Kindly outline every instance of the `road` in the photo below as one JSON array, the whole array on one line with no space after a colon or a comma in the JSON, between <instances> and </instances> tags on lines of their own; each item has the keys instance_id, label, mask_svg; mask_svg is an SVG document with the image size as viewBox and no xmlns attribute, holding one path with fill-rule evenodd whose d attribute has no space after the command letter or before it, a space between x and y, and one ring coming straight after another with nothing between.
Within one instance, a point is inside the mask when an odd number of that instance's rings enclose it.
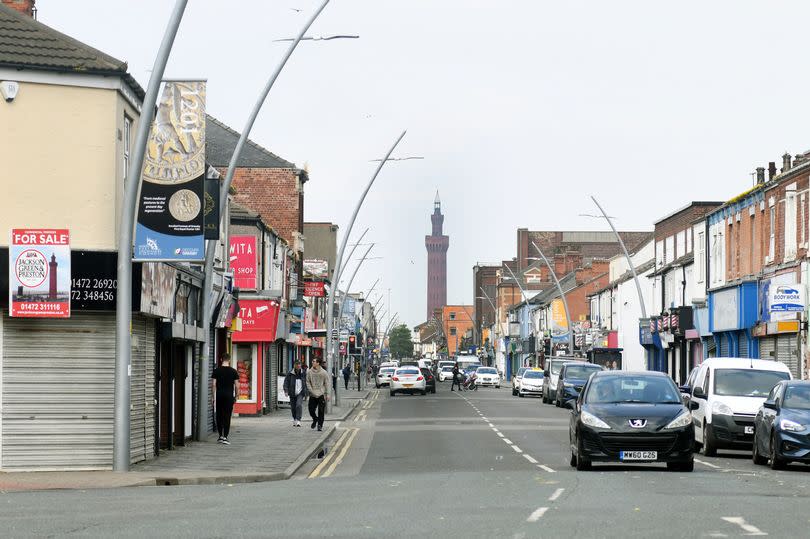
<instances>
[{"instance_id":1,"label":"road","mask_svg":"<svg viewBox=\"0 0 810 539\"><path fill-rule=\"evenodd\" d=\"M185 537L364 537L434 535L445 537L732 537L766 535L773 537L807 537L810 467L794 466L783 472L753 465L747 453L722 451L716 459L699 456L693 473L670 472L662 465L602 465L589 472L577 472L568 466L567 427L569 411L541 404L539 400L513 397L508 389L482 389L476 392L450 392L448 384L440 384L437 395L389 397L387 391L373 391L368 401L340 425L324 459L311 461L294 479L284 482L221 486L131 488L116 490L4 493L0 514L7 536L55 535L108 537L158 535Z\"/></svg>"}]
</instances>

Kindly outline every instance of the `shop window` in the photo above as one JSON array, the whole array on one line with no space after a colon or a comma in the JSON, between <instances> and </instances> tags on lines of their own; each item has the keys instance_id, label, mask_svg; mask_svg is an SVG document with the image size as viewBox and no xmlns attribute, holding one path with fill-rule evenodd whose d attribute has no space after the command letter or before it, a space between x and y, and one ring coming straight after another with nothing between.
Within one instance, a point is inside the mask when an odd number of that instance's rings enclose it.
<instances>
[{"instance_id":1,"label":"shop window","mask_svg":"<svg viewBox=\"0 0 810 539\"><path fill-rule=\"evenodd\" d=\"M233 348L233 353L236 359L236 367L239 377L237 391L237 402L256 402L256 344L240 344L234 343Z\"/></svg>"}]
</instances>

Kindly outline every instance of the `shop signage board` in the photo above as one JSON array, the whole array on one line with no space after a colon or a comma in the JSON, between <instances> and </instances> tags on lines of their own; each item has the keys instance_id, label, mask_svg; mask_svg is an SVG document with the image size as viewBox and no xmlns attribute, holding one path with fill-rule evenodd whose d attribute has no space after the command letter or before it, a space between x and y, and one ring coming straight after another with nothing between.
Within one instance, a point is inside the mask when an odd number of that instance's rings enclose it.
<instances>
[{"instance_id":1,"label":"shop signage board","mask_svg":"<svg viewBox=\"0 0 810 539\"><path fill-rule=\"evenodd\" d=\"M71 267L70 234L68 229L12 229L9 244L9 314L13 317L44 318L69 318L71 301Z\"/></svg>"},{"instance_id":2,"label":"shop signage board","mask_svg":"<svg viewBox=\"0 0 810 539\"><path fill-rule=\"evenodd\" d=\"M234 286L241 289L253 290L257 290L257 278L258 274L257 265L257 237L250 235L243 236L232 236L230 240L230 264L234 277Z\"/></svg>"},{"instance_id":3,"label":"shop signage board","mask_svg":"<svg viewBox=\"0 0 810 539\"><path fill-rule=\"evenodd\" d=\"M771 284L769 294L769 308L770 312L803 312L805 303L804 298L804 290L802 286L793 282L792 284L782 285Z\"/></svg>"},{"instance_id":4,"label":"shop signage board","mask_svg":"<svg viewBox=\"0 0 810 539\"><path fill-rule=\"evenodd\" d=\"M713 302L713 323L712 327L713 331L725 331L738 329L739 325L738 300L738 291L736 287L728 288L714 293L712 298Z\"/></svg>"},{"instance_id":5,"label":"shop signage board","mask_svg":"<svg viewBox=\"0 0 810 539\"><path fill-rule=\"evenodd\" d=\"M253 300L239 299L240 312L239 317L242 323L241 331L232 333L232 340L236 342L273 342L276 338L276 331L279 314L279 302L272 300Z\"/></svg>"},{"instance_id":6,"label":"shop signage board","mask_svg":"<svg viewBox=\"0 0 810 539\"><path fill-rule=\"evenodd\" d=\"M560 298L552 300L550 307L551 311L551 332L553 336L559 336L568 332L568 326L564 303Z\"/></svg>"},{"instance_id":7,"label":"shop signage board","mask_svg":"<svg viewBox=\"0 0 810 539\"><path fill-rule=\"evenodd\" d=\"M325 297L325 283L321 281L304 281L304 297Z\"/></svg>"},{"instance_id":8,"label":"shop signage board","mask_svg":"<svg viewBox=\"0 0 810 539\"><path fill-rule=\"evenodd\" d=\"M154 122L151 127L144 158L134 244L133 259L141 261L203 261L205 256L204 250L205 154L205 107L206 85L201 81L179 82L166 82Z\"/></svg>"},{"instance_id":9,"label":"shop signage board","mask_svg":"<svg viewBox=\"0 0 810 539\"><path fill-rule=\"evenodd\" d=\"M328 261L319 259L305 259L303 262L303 279L313 279L320 280L328 278Z\"/></svg>"}]
</instances>

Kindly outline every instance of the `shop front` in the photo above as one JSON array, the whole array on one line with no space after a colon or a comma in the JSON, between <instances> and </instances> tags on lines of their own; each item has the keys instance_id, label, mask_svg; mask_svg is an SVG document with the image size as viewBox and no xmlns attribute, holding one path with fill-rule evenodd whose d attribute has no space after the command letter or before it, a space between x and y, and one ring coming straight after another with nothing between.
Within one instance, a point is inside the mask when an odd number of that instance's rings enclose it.
<instances>
[{"instance_id":1,"label":"shop front","mask_svg":"<svg viewBox=\"0 0 810 539\"><path fill-rule=\"evenodd\" d=\"M710 292L708 300L709 316L709 329L712 334L716 352L716 357L727 357L758 358L759 354L758 343L752 332L757 320L758 291L756 282L745 282L740 284Z\"/></svg>"},{"instance_id":2,"label":"shop front","mask_svg":"<svg viewBox=\"0 0 810 539\"><path fill-rule=\"evenodd\" d=\"M801 342L800 333L803 315L806 306L804 287L799 281L796 271L793 269L784 273L759 280L759 290L760 320L753 332L759 343L759 358L779 361L788 366L794 378L802 378L804 373L801 358Z\"/></svg>"},{"instance_id":3,"label":"shop front","mask_svg":"<svg viewBox=\"0 0 810 539\"><path fill-rule=\"evenodd\" d=\"M654 317L647 319L640 319L639 336L640 344L645 348L647 361L647 369L652 371L667 372L665 347L662 339L663 323L661 317Z\"/></svg>"},{"instance_id":4,"label":"shop front","mask_svg":"<svg viewBox=\"0 0 810 539\"><path fill-rule=\"evenodd\" d=\"M236 331L231 334L232 346L231 350L232 366L236 369L239 376L237 384L237 398L233 413L241 415L261 415L266 408L267 388L261 381L265 380L265 368L266 358L275 342L279 313L279 304L277 300L255 299L239 299L240 309L241 331Z\"/></svg>"}]
</instances>

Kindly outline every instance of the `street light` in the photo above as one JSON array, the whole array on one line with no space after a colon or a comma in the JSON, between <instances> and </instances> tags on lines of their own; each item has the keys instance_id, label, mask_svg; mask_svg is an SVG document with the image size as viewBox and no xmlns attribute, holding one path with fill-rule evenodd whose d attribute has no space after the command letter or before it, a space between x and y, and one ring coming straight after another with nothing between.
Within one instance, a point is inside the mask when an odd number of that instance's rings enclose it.
<instances>
[{"instance_id":1,"label":"street light","mask_svg":"<svg viewBox=\"0 0 810 539\"><path fill-rule=\"evenodd\" d=\"M328 36L307 36L299 38L302 41L326 41L338 39L357 39L361 36L357 35L330 35ZM285 42L294 41L296 38L282 38L273 40L273 42Z\"/></svg>"},{"instance_id":2,"label":"street light","mask_svg":"<svg viewBox=\"0 0 810 539\"><path fill-rule=\"evenodd\" d=\"M560 294L564 307L566 315L568 327L568 332L569 350L573 353L575 349L575 345L573 335L573 327L566 296L557 277L555 272L550 263L541 250L533 240L531 243L538 252L541 258L547 266Z\"/></svg>"},{"instance_id":3,"label":"street light","mask_svg":"<svg viewBox=\"0 0 810 539\"><path fill-rule=\"evenodd\" d=\"M387 161L398 161L415 160L419 160L426 159L422 156L407 156L409 157L392 158L388 158ZM374 160L370 160L370 162L378 162L382 160L380 159L372 159Z\"/></svg>"},{"instance_id":4,"label":"street light","mask_svg":"<svg viewBox=\"0 0 810 539\"><path fill-rule=\"evenodd\" d=\"M349 223L338 253L336 263L336 272L339 276L342 269L342 262L343 256L348 239L360 209L370 189L386 161L393 152L396 147L405 135L407 131L403 131L390 148L376 169L370 180L362 193L350 218ZM336 375L334 363L334 351L335 343L332 337L332 329L334 321L333 307L334 303L334 297L336 286L332 286L330 290L328 301L327 318L327 369L331 374ZM337 393L335 391L334 400L334 404L339 405Z\"/></svg>"},{"instance_id":5,"label":"street light","mask_svg":"<svg viewBox=\"0 0 810 539\"><path fill-rule=\"evenodd\" d=\"M132 156L132 169L137 175L138 181L131 181L127 183L123 199L119 232L117 264L116 314L116 350L114 374L114 410L113 471L129 471L130 458L131 342L132 237L138 191L148 136L154 116L158 91L175 38L187 4L187 0L177 0L156 56L142 105Z\"/></svg>"},{"instance_id":6,"label":"street light","mask_svg":"<svg viewBox=\"0 0 810 539\"><path fill-rule=\"evenodd\" d=\"M213 263L218 240L209 240L206 247L202 299L202 320L203 338L198 375L199 398L197 404L198 419L196 433L196 439L200 440L204 439L207 432L209 398L208 393L209 383L208 376L209 348L211 313L211 298L213 291ZM219 203L220 219L224 219L230 188L240 156L260 110L279 75L304 35L326 6L330 0L324 0L304 25L271 75L262 91L258 97L237 142L229 163L225 178L221 190Z\"/></svg>"}]
</instances>

